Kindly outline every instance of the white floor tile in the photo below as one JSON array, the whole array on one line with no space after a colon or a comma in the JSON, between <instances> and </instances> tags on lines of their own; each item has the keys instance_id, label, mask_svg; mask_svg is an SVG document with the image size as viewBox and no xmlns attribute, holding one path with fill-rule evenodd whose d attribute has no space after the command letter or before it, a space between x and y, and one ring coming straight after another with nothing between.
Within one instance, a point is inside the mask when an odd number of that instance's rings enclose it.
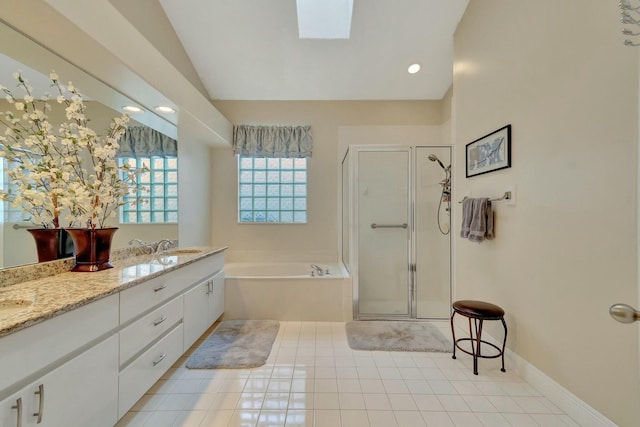
<instances>
[{"instance_id":1,"label":"white floor tile","mask_svg":"<svg viewBox=\"0 0 640 427\"><path fill-rule=\"evenodd\" d=\"M369 410L368 412L369 422L371 427L398 427L398 424L394 414L392 411L381 411L375 410L373 411Z\"/></svg>"},{"instance_id":2,"label":"white floor tile","mask_svg":"<svg viewBox=\"0 0 640 427\"><path fill-rule=\"evenodd\" d=\"M340 410L341 415L342 427L369 427L370 425L368 418L367 411L363 410Z\"/></svg>"},{"instance_id":3,"label":"white floor tile","mask_svg":"<svg viewBox=\"0 0 640 427\"><path fill-rule=\"evenodd\" d=\"M421 412L423 417L426 422L427 426L448 427L455 427L455 425L449 416L446 412L438 412L436 411L432 412L426 411L428 412Z\"/></svg>"},{"instance_id":4,"label":"white floor tile","mask_svg":"<svg viewBox=\"0 0 640 427\"><path fill-rule=\"evenodd\" d=\"M410 394L389 394L388 397L392 410L397 411L417 411L418 407L416 406L415 402Z\"/></svg>"},{"instance_id":5,"label":"white floor tile","mask_svg":"<svg viewBox=\"0 0 640 427\"><path fill-rule=\"evenodd\" d=\"M340 322L282 322L267 364L259 368L230 370L189 370L184 366L187 356L182 357L134 406L118 423L116 427L232 427L236 426L347 427L414 427L426 426L449 427L502 427L579 426L556 405L512 372L501 373L499 359L482 360L480 375L472 375L472 358L462 355L454 361L448 353L373 352L353 350L348 347L344 325ZM437 322L438 327L449 335L448 322Z\"/></svg>"},{"instance_id":6,"label":"white floor tile","mask_svg":"<svg viewBox=\"0 0 640 427\"><path fill-rule=\"evenodd\" d=\"M399 427L426 427L427 425L424 419L419 411L393 411Z\"/></svg>"},{"instance_id":7,"label":"white floor tile","mask_svg":"<svg viewBox=\"0 0 640 427\"><path fill-rule=\"evenodd\" d=\"M315 427L336 427L341 425L340 412L339 410L314 410Z\"/></svg>"}]
</instances>

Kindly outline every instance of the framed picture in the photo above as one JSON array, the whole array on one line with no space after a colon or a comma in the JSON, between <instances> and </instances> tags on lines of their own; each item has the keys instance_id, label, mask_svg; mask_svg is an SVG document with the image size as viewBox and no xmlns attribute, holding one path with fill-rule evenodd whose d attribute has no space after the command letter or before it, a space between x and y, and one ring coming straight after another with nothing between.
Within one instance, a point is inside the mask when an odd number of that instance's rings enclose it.
<instances>
[{"instance_id":1,"label":"framed picture","mask_svg":"<svg viewBox=\"0 0 640 427\"><path fill-rule=\"evenodd\" d=\"M466 178L511 167L511 125L507 125L466 145Z\"/></svg>"}]
</instances>

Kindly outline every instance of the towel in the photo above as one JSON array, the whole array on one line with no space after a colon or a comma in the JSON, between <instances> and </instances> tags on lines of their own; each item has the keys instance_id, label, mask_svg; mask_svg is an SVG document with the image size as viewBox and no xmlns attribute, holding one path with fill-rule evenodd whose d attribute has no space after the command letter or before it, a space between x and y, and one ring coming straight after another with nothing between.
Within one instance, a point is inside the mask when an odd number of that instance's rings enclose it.
<instances>
[{"instance_id":1,"label":"towel","mask_svg":"<svg viewBox=\"0 0 640 427\"><path fill-rule=\"evenodd\" d=\"M493 230L493 215L491 201L487 198L466 198L463 202L463 214L461 231L460 235L464 238L468 238L470 241L481 242L486 239L493 239L494 235Z\"/></svg>"}]
</instances>

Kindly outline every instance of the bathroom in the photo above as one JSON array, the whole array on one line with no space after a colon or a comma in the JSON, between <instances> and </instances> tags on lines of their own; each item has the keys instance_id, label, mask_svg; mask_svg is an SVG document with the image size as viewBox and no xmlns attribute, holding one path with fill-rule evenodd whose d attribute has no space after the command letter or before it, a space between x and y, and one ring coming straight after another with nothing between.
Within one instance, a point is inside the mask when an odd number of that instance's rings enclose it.
<instances>
[{"instance_id":1,"label":"bathroom","mask_svg":"<svg viewBox=\"0 0 640 427\"><path fill-rule=\"evenodd\" d=\"M112 39L110 49L123 49L122 61L191 112L176 120L181 152L179 239L186 245L226 245L230 259L240 261L262 257L314 259L318 263L339 260L341 235L340 163L348 144L384 144L453 146L452 278L454 298L474 298L495 301L507 309L510 339L507 344L517 355L618 425L632 425L640 416L637 402L640 397L637 326L616 324L608 315L609 306L619 301L638 306L637 273L637 233L638 51L623 45L616 2L526 2L516 5L505 0L471 1L454 37L454 87L439 101L213 101L213 107L188 99L195 89L178 93L173 87L188 87L188 79L172 73L172 82L139 63ZM264 226L237 224L236 165L231 149L221 139L233 122L276 123L303 123L313 126L315 145L309 168L308 224ZM455 203L465 195L500 197L509 185L516 188L516 205L495 205L496 240L476 245L457 237L461 214ZM466 179L464 145L508 123L513 127L513 165L509 170ZM68 46L61 42L55 50L109 82L108 71L98 65L101 51L79 53L78 48L67 40ZM30 14L16 6L2 12L2 19L30 33L34 39L46 43L53 28L30 23ZM111 30L98 27L84 31L107 44ZM110 11L108 1L97 12ZM85 33L74 27L71 36Z\"/></svg>"}]
</instances>

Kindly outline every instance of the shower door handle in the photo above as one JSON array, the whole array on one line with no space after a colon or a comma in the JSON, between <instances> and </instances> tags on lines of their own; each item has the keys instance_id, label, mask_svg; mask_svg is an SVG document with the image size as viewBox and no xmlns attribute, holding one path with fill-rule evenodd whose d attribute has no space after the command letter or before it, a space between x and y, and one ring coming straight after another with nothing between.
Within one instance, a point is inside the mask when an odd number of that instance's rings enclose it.
<instances>
[{"instance_id":1,"label":"shower door handle","mask_svg":"<svg viewBox=\"0 0 640 427\"><path fill-rule=\"evenodd\" d=\"M371 226L372 229L381 228L401 228L405 229L409 228L407 223L399 224L380 224L372 223Z\"/></svg>"}]
</instances>

